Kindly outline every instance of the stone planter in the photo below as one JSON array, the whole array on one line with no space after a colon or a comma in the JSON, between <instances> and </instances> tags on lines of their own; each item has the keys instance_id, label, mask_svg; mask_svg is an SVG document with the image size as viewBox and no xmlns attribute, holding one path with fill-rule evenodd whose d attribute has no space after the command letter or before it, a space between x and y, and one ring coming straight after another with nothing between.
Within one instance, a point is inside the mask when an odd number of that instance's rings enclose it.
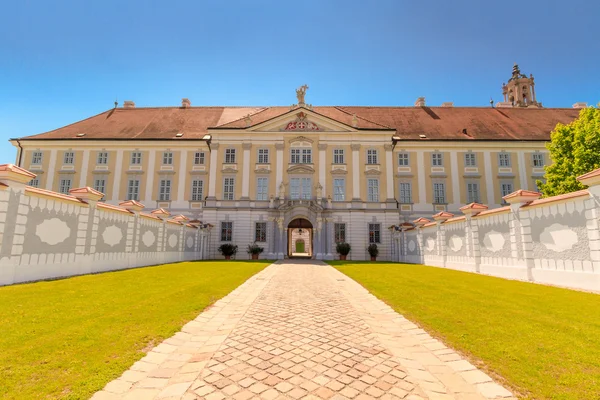
<instances>
[{"instance_id":1,"label":"stone planter","mask_svg":"<svg viewBox=\"0 0 600 400\"><path fill-rule=\"evenodd\" d=\"M259 256L259 254L252 254L252 260L258 260Z\"/></svg>"},{"instance_id":2,"label":"stone planter","mask_svg":"<svg viewBox=\"0 0 600 400\"><path fill-rule=\"evenodd\" d=\"M231 260L231 256L230 255L226 255L225 258L225 260Z\"/></svg>"},{"instance_id":3,"label":"stone planter","mask_svg":"<svg viewBox=\"0 0 600 400\"><path fill-rule=\"evenodd\" d=\"M345 260L347 259L347 255L340 255L339 258L341 260Z\"/></svg>"},{"instance_id":4,"label":"stone planter","mask_svg":"<svg viewBox=\"0 0 600 400\"><path fill-rule=\"evenodd\" d=\"M376 261L376 258L378 257L372 257L371 255L370 260L372 261Z\"/></svg>"}]
</instances>

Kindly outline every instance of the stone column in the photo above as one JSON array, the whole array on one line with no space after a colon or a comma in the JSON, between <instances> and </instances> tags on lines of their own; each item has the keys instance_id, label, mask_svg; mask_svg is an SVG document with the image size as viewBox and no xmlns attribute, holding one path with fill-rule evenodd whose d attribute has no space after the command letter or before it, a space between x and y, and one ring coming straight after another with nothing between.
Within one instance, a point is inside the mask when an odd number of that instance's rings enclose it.
<instances>
[{"instance_id":1,"label":"stone column","mask_svg":"<svg viewBox=\"0 0 600 400\"><path fill-rule=\"evenodd\" d=\"M356 143L351 145L352 153L352 173L353 187L353 191L352 202L356 201L361 202L360 193L360 174L361 166L359 160L359 153L361 145Z\"/></svg>"},{"instance_id":2,"label":"stone column","mask_svg":"<svg viewBox=\"0 0 600 400\"><path fill-rule=\"evenodd\" d=\"M276 190L278 191L281 184L283 180L283 175L284 167L283 158L284 142L280 143L275 143L276 153Z\"/></svg>"},{"instance_id":3,"label":"stone column","mask_svg":"<svg viewBox=\"0 0 600 400\"><path fill-rule=\"evenodd\" d=\"M327 252L326 259L328 260L332 260L334 259L333 252L334 252L333 247L333 218L329 217L330 218L326 218L326 242Z\"/></svg>"},{"instance_id":4,"label":"stone column","mask_svg":"<svg viewBox=\"0 0 600 400\"><path fill-rule=\"evenodd\" d=\"M487 205L491 206L496 204L496 201L494 191L494 183L491 159L491 155L490 151L484 151L484 161L485 177L486 187Z\"/></svg>"},{"instance_id":5,"label":"stone column","mask_svg":"<svg viewBox=\"0 0 600 400\"><path fill-rule=\"evenodd\" d=\"M210 164L208 188L208 195L206 205L209 206L215 206L216 200L216 178L218 166L218 155L219 143L212 143L210 155Z\"/></svg>"},{"instance_id":6,"label":"stone column","mask_svg":"<svg viewBox=\"0 0 600 400\"><path fill-rule=\"evenodd\" d=\"M273 259L277 258L277 255L275 250L276 230L276 218L272 217L269 217L269 222L268 224L269 228L267 233L268 235L268 251L267 258L272 260Z\"/></svg>"},{"instance_id":7,"label":"stone column","mask_svg":"<svg viewBox=\"0 0 600 400\"><path fill-rule=\"evenodd\" d=\"M111 200L115 203L119 201L120 187L122 173L123 159L123 150L121 149L116 151L115 171L113 179L112 194Z\"/></svg>"},{"instance_id":8,"label":"stone column","mask_svg":"<svg viewBox=\"0 0 600 400\"><path fill-rule=\"evenodd\" d=\"M56 168L57 150L55 149L51 149L50 152L49 166L48 168L46 182L46 189L49 190L53 190L53 186L54 180L56 173Z\"/></svg>"},{"instance_id":9,"label":"stone column","mask_svg":"<svg viewBox=\"0 0 600 400\"><path fill-rule=\"evenodd\" d=\"M145 193L144 197L146 202L150 203L153 198L153 192L155 172L155 165L156 151L150 150L148 153L148 170L146 171L147 175ZM158 199L157 195L154 199Z\"/></svg>"},{"instance_id":10,"label":"stone column","mask_svg":"<svg viewBox=\"0 0 600 400\"><path fill-rule=\"evenodd\" d=\"M322 197L326 198L327 189L326 184L326 171L327 167L326 162L326 157L327 143L318 143L319 157L319 182L322 188Z\"/></svg>"},{"instance_id":11,"label":"stone column","mask_svg":"<svg viewBox=\"0 0 600 400\"><path fill-rule=\"evenodd\" d=\"M177 192L174 204L172 207L179 208L183 208L187 205L184 197L185 193L186 181L188 176L187 165L187 159L188 151L184 149L180 151L180 161L179 170L175 173L179 174L178 179Z\"/></svg>"},{"instance_id":12,"label":"stone column","mask_svg":"<svg viewBox=\"0 0 600 400\"><path fill-rule=\"evenodd\" d=\"M386 203L388 203L388 208L395 208L396 204L395 196L394 179L394 166L393 159L392 144L385 144L384 147L385 151L386 167L385 166L386 174Z\"/></svg>"},{"instance_id":13,"label":"stone column","mask_svg":"<svg viewBox=\"0 0 600 400\"><path fill-rule=\"evenodd\" d=\"M465 204L461 202L460 183L458 165L458 160L457 151L453 150L450 153L450 165L452 181L451 183L452 187L452 201L450 206L452 210L456 210L460 208L460 204Z\"/></svg>"},{"instance_id":14,"label":"stone column","mask_svg":"<svg viewBox=\"0 0 600 400\"><path fill-rule=\"evenodd\" d=\"M321 239L322 231L322 219L323 218L319 217L317 218L316 235L315 246L312 247L316 249L316 252L315 257L318 261L323 259L323 255L322 238Z\"/></svg>"},{"instance_id":15,"label":"stone column","mask_svg":"<svg viewBox=\"0 0 600 400\"><path fill-rule=\"evenodd\" d=\"M424 156L424 152L421 150L417 150L417 168L418 202L416 207L412 207L417 211L425 211L426 207L430 209L431 205L427 203L426 194L426 185L425 170L429 168L425 166Z\"/></svg>"},{"instance_id":16,"label":"stone column","mask_svg":"<svg viewBox=\"0 0 600 400\"><path fill-rule=\"evenodd\" d=\"M144 205L134 200L127 200L118 204L132 213L132 216L129 220L127 225L126 246L126 252L128 255L128 267L134 267L138 265L137 254L139 227L139 212L144 209Z\"/></svg>"},{"instance_id":17,"label":"stone column","mask_svg":"<svg viewBox=\"0 0 600 400\"><path fill-rule=\"evenodd\" d=\"M474 271L478 273L480 272L481 257L479 241L478 226L478 221L472 217L476 216L479 213L488 209L488 207L482 204L476 203L472 203L460 208L460 210L466 217L465 225L466 249L467 257L469 257L473 260L474 266Z\"/></svg>"},{"instance_id":18,"label":"stone column","mask_svg":"<svg viewBox=\"0 0 600 400\"><path fill-rule=\"evenodd\" d=\"M284 233L283 224L284 220L283 217L281 217L277 219L277 223L279 234L279 244L278 248L277 259L284 259L284 254L288 252L285 248Z\"/></svg>"},{"instance_id":19,"label":"stone column","mask_svg":"<svg viewBox=\"0 0 600 400\"><path fill-rule=\"evenodd\" d=\"M252 144L249 142L245 142L242 144L243 152L243 160L242 183L242 196L240 200L249 200L250 173L251 166L250 165L251 152Z\"/></svg>"},{"instance_id":20,"label":"stone column","mask_svg":"<svg viewBox=\"0 0 600 400\"><path fill-rule=\"evenodd\" d=\"M441 259L441 266L446 267L446 257L447 251L446 247L445 228L443 223L454 216L452 213L442 211L434 215L433 218L436 222L437 226L437 252Z\"/></svg>"},{"instance_id":21,"label":"stone column","mask_svg":"<svg viewBox=\"0 0 600 400\"><path fill-rule=\"evenodd\" d=\"M82 187L90 186L91 185L87 185L87 179L90 154L90 150L86 149L87 150L83 150L83 155L81 167L80 176L79 186Z\"/></svg>"},{"instance_id":22,"label":"stone column","mask_svg":"<svg viewBox=\"0 0 600 400\"><path fill-rule=\"evenodd\" d=\"M92 263L96 245L98 225L99 219L97 213L97 203L104 195L104 194L89 187L83 187L70 190L70 194L87 203L88 207L82 207L78 219L78 229L76 243L75 260L81 267L79 273L86 274L94 272Z\"/></svg>"}]
</instances>

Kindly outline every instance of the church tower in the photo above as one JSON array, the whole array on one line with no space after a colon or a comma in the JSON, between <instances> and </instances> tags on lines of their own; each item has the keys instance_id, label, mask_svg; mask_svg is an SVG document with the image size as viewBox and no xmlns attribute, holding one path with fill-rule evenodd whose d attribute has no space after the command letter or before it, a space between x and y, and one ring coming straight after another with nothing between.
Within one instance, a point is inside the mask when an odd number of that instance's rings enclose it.
<instances>
[{"instance_id":1,"label":"church tower","mask_svg":"<svg viewBox=\"0 0 600 400\"><path fill-rule=\"evenodd\" d=\"M513 67L512 75L507 84L503 83L502 87L504 99L504 104L514 107L524 107L541 108L542 104L537 102L535 92L535 87L534 78L532 74L528 77L520 71L519 66L515 63Z\"/></svg>"}]
</instances>

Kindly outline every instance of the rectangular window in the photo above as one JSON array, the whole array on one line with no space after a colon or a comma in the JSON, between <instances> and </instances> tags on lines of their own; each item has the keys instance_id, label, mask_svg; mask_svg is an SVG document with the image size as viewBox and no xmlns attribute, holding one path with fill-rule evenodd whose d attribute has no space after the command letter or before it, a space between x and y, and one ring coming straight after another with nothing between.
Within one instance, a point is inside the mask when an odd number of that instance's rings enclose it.
<instances>
[{"instance_id":1,"label":"rectangular window","mask_svg":"<svg viewBox=\"0 0 600 400\"><path fill-rule=\"evenodd\" d=\"M65 194L69 194L69 190L71 189L71 185L72 183L71 179L67 178L63 179L60 179L59 190L60 193Z\"/></svg>"},{"instance_id":2,"label":"rectangular window","mask_svg":"<svg viewBox=\"0 0 600 400\"><path fill-rule=\"evenodd\" d=\"M312 191L312 182L311 178L290 178L290 199L311 199Z\"/></svg>"},{"instance_id":3,"label":"rectangular window","mask_svg":"<svg viewBox=\"0 0 600 400\"><path fill-rule=\"evenodd\" d=\"M141 152L132 152L131 155L131 164L134 165L139 165L141 164L142 154Z\"/></svg>"},{"instance_id":4,"label":"rectangular window","mask_svg":"<svg viewBox=\"0 0 600 400\"><path fill-rule=\"evenodd\" d=\"M169 179L161 179L159 185L159 201L170 201L171 193L171 180Z\"/></svg>"},{"instance_id":5,"label":"rectangular window","mask_svg":"<svg viewBox=\"0 0 600 400\"><path fill-rule=\"evenodd\" d=\"M74 164L74 152L69 151L64 153L64 164Z\"/></svg>"},{"instance_id":6,"label":"rectangular window","mask_svg":"<svg viewBox=\"0 0 600 400\"><path fill-rule=\"evenodd\" d=\"M98 152L97 159L97 164L100 165L106 165L108 162L108 152Z\"/></svg>"},{"instance_id":7,"label":"rectangular window","mask_svg":"<svg viewBox=\"0 0 600 400\"><path fill-rule=\"evenodd\" d=\"M229 221L224 221L222 222L221 223L221 241L225 242L229 242L232 241L232 236L233 222Z\"/></svg>"},{"instance_id":8,"label":"rectangular window","mask_svg":"<svg viewBox=\"0 0 600 400\"><path fill-rule=\"evenodd\" d=\"M377 179L372 179L372 178L367 180L367 184L368 192L367 201L372 202L378 202L379 200L379 180Z\"/></svg>"},{"instance_id":9,"label":"rectangular window","mask_svg":"<svg viewBox=\"0 0 600 400\"><path fill-rule=\"evenodd\" d=\"M130 179L128 182L127 200L139 200L139 193L140 181L137 179Z\"/></svg>"},{"instance_id":10,"label":"rectangular window","mask_svg":"<svg viewBox=\"0 0 600 400\"><path fill-rule=\"evenodd\" d=\"M39 183L39 178L34 178L29 182L29 186L37 188L39 188L40 182Z\"/></svg>"},{"instance_id":11,"label":"rectangular window","mask_svg":"<svg viewBox=\"0 0 600 400\"><path fill-rule=\"evenodd\" d=\"M510 154L508 153L499 153L498 156L499 163L499 167L511 167L511 163Z\"/></svg>"},{"instance_id":12,"label":"rectangular window","mask_svg":"<svg viewBox=\"0 0 600 400\"><path fill-rule=\"evenodd\" d=\"M398 165L401 166L409 166L409 154L407 153L398 153Z\"/></svg>"},{"instance_id":13,"label":"rectangular window","mask_svg":"<svg viewBox=\"0 0 600 400\"><path fill-rule=\"evenodd\" d=\"M205 163L205 153L203 152L195 152L194 155L194 165L204 165Z\"/></svg>"},{"instance_id":14,"label":"rectangular window","mask_svg":"<svg viewBox=\"0 0 600 400\"><path fill-rule=\"evenodd\" d=\"M533 153L532 155L532 159L533 167L543 167L544 165L544 155L541 153Z\"/></svg>"},{"instance_id":15,"label":"rectangular window","mask_svg":"<svg viewBox=\"0 0 600 400\"><path fill-rule=\"evenodd\" d=\"M191 195L191 201L202 201L203 197L203 180L198 179L194 179L192 182Z\"/></svg>"},{"instance_id":16,"label":"rectangular window","mask_svg":"<svg viewBox=\"0 0 600 400\"><path fill-rule=\"evenodd\" d=\"M260 177L258 178L257 179L257 189L256 200L268 200L268 178L264 177Z\"/></svg>"},{"instance_id":17,"label":"rectangular window","mask_svg":"<svg viewBox=\"0 0 600 400\"><path fill-rule=\"evenodd\" d=\"M302 163L305 164L311 164L312 162L312 149L302 149Z\"/></svg>"},{"instance_id":18,"label":"rectangular window","mask_svg":"<svg viewBox=\"0 0 600 400\"><path fill-rule=\"evenodd\" d=\"M301 150L292 148L290 151L290 162L293 164L299 164L301 161Z\"/></svg>"},{"instance_id":19,"label":"rectangular window","mask_svg":"<svg viewBox=\"0 0 600 400\"><path fill-rule=\"evenodd\" d=\"M255 225L255 242L266 242L267 240L267 223L265 222L256 222Z\"/></svg>"},{"instance_id":20,"label":"rectangular window","mask_svg":"<svg viewBox=\"0 0 600 400\"><path fill-rule=\"evenodd\" d=\"M235 182L235 178L231 177L226 177L228 178L224 178L223 185L223 199L226 200L234 200Z\"/></svg>"},{"instance_id":21,"label":"rectangular window","mask_svg":"<svg viewBox=\"0 0 600 400\"><path fill-rule=\"evenodd\" d=\"M104 178L98 178L94 180L94 189L104 194L107 192L105 192L106 188L106 179Z\"/></svg>"},{"instance_id":22,"label":"rectangular window","mask_svg":"<svg viewBox=\"0 0 600 400\"><path fill-rule=\"evenodd\" d=\"M367 164L378 164L378 154L377 150L373 149L368 149L367 152Z\"/></svg>"},{"instance_id":23,"label":"rectangular window","mask_svg":"<svg viewBox=\"0 0 600 400\"><path fill-rule=\"evenodd\" d=\"M510 194L514 191L513 188L513 184L508 182L504 182L506 183L501 183L501 189L500 187L501 197L502 197L506 196ZM502 203L506 203L505 202L502 198Z\"/></svg>"},{"instance_id":24,"label":"rectangular window","mask_svg":"<svg viewBox=\"0 0 600 400\"><path fill-rule=\"evenodd\" d=\"M374 223L370 223L368 224L369 232L369 243L381 243L380 224L378 223L372 224Z\"/></svg>"},{"instance_id":25,"label":"rectangular window","mask_svg":"<svg viewBox=\"0 0 600 400\"><path fill-rule=\"evenodd\" d=\"M400 203L407 204L412 203L412 192L411 183L406 182L402 182L399 184L399 188L400 192L399 195Z\"/></svg>"},{"instance_id":26,"label":"rectangular window","mask_svg":"<svg viewBox=\"0 0 600 400\"><path fill-rule=\"evenodd\" d=\"M163 155L163 165L172 165L173 163L173 153L171 152L164 152Z\"/></svg>"},{"instance_id":27,"label":"rectangular window","mask_svg":"<svg viewBox=\"0 0 600 400\"><path fill-rule=\"evenodd\" d=\"M269 164L269 150L267 149L258 149L258 163L261 164Z\"/></svg>"},{"instance_id":28,"label":"rectangular window","mask_svg":"<svg viewBox=\"0 0 600 400\"><path fill-rule=\"evenodd\" d=\"M343 178L338 178L334 179L334 196L333 200L336 201L345 201L345 179Z\"/></svg>"},{"instance_id":29,"label":"rectangular window","mask_svg":"<svg viewBox=\"0 0 600 400\"><path fill-rule=\"evenodd\" d=\"M443 183L434 183L433 185L434 199L433 203L438 204L445 204L446 202L445 184Z\"/></svg>"},{"instance_id":30,"label":"rectangular window","mask_svg":"<svg viewBox=\"0 0 600 400\"><path fill-rule=\"evenodd\" d=\"M333 163L336 164L344 164L345 162L344 154L344 150L342 149L334 149L333 152Z\"/></svg>"},{"instance_id":31,"label":"rectangular window","mask_svg":"<svg viewBox=\"0 0 600 400\"><path fill-rule=\"evenodd\" d=\"M228 164L235 164L236 162L236 149L228 148L230 149L225 149L225 163Z\"/></svg>"},{"instance_id":32,"label":"rectangular window","mask_svg":"<svg viewBox=\"0 0 600 400\"><path fill-rule=\"evenodd\" d=\"M42 152L40 151L34 151L32 155L32 161L31 163L35 165L41 165L42 163Z\"/></svg>"},{"instance_id":33,"label":"rectangular window","mask_svg":"<svg viewBox=\"0 0 600 400\"><path fill-rule=\"evenodd\" d=\"M476 154L474 153L465 153L465 167L476 167Z\"/></svg>"},{"instance_id":34,"label":"rectangular window","mask_svg":"<svg viewBox=\"0 0 600 400\"><path fill-rule=\"evenodd\" d=\"M346 224L344 223L334 223L334 227L335 241L337 243L341 243L346 242Z\"/></svg>"},{"instance_id":35,"label":"rectangular window","mask_svg":"<svg viewBox=\"0 0 600 400\"><path fill-rule=\"evenodd\" d=\"M432 166L435 167L439 167L443 166L443 157L442 153L433 153L431 154Z\"/></svg>"},{"instance_id":36,"label":"rectangular window","mask_svg":"<svg viewBox=\"0 0 600 400\"><path fill-rule=\"evenodd\" d=\"M477 183L467 183L467 203L480 203L480 195L479 184Z\"/></svg>"}]
</instances>

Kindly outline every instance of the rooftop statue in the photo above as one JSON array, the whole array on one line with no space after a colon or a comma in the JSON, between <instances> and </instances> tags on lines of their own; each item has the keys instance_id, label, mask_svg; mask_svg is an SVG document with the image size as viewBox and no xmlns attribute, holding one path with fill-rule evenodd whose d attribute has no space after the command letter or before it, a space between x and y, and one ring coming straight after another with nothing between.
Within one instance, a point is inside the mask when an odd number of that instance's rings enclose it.
<instances>
[{"instance_id":1,"label":"rooftop statue","mask_svg":"<svg viewBox=\"0 0 600 400\"><path fill-rule=\"evenodd\" d=\"M296 90L296 95L298 100L298 104L305 104L305 97L306 91L309 87L305 84L297 89Z\"/></svg>"}]
</instances>

